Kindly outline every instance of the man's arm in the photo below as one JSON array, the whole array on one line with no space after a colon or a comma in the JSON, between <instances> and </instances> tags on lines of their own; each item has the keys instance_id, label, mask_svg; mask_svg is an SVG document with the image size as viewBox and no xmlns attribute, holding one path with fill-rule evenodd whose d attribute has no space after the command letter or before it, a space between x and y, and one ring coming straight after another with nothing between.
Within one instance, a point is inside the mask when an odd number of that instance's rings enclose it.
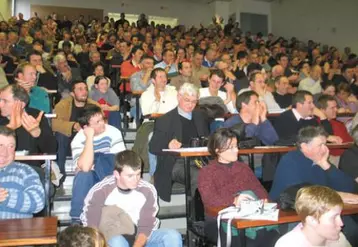
<instances>
[{"instance_id":1,"label":"man's arm","mask_svg":"<svg viewBox=\"0 0 358 247\"><path fill-rule=\"evenodd\" d=\"M86 128L79 132L75 137L71 144L72 154L73 160L74 162L81 171L86 172L90 171L92 169L94 160L94 150L93 143L94 131L92 128L86 127ZM82 143L83 141L83 134L84 136L84 147Z\"/></svg>"},{"instance_id":2,"label":"man's arm","mask_svg":"<svg viewBox=\"0 0 358 247\"><path fill-rule=\"evenodd\" d=\"M39 127L40 127L41 131L41 133L39 137L37 138L38 142L39 148L42 153L55 154L57 149L57 143L50 126L49 125L48 121L45 116L42 116Z\"/></svg>"},{"instance_id":3,"label":"man's arm","mask_svg":"<svg viewBox=\"0 0 358 247\"><path fill-rule=\"evenodd\" d=\"M69 119L64 119L64 116L60 114L67 112L65 111L69 111L69 109L66 109L65 103L64 105L63 102L59 102L55 107L54 112L58 116L55 116L57 117L52 119L52 129L54 132L58 132L67 136L71 136L72 133L72 129L75 123L76 122L69 121Z\"/></svg>"},{"instance_id":4,"label":"man's arm","mask_svg":"<svg viewBox=\"0 0 358 247\"><path fill-rule=\"evenodd\" d=\"M38 174L30 167L26 165L18 165L22 171L21 173L24 174L24 183L22 188L20 188L13 186L5 188L8 192L6 200L0 203L0 209L10 209L14 210L19 213L30 214L38 213L44 208L45 204L45 192L43 186L41 182Z\"/></svg>"}]
</instances>

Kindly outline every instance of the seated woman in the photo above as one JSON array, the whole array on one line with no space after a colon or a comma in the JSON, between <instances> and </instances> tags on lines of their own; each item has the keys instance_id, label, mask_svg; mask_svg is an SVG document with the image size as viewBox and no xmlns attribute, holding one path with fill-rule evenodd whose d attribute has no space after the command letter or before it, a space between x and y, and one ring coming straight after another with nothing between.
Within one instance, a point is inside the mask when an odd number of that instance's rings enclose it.
<instances>
[{"instance_id":1,"label":"seated woman","mask_svg":"<svg viewBox=\"0 0 358 247\"><path fill-rule=\"evenodd\" d=\"M98 76L104 76L104 68L102 64L100 63L98 63L93 65L94 69L94 75L88 76L86 80L86 81L88 88L88 89L90 93L94 86L95 77L96 78ZM106 77L106 79L108 80L108 84L109 86L111 82L109 78Z\"/></svg>"},{"instance_id":2,"label":"seated woman","mask_svg":"<svg viewBox=\"0 0 358 247\"><path fill-rule=\"evenodd\" d=\"M198 176L198 187L203 203L205 207L227 207L233 205L240 207L241 202L245 200L264 199L268 198L268 194L255 176L253 172L248 165L238 161L238 141L236 135L230 129L222 128L217 130L209 137L208 149L214 160L210 161L208 165L201 169ZM274 227L251 228L246 230L247 246L272 246L278 238L280 234L275 230L278 228ZM215 218L206 217L205 235L211 240L216 242L217 234L217 227ZM238 236L238 230L234 228L232 231L232 246L240 246L240 242Z\"/></svg>"},{"instance_id":3,"label":"seated woman","mask_svg":"<svg viewBox=\"0 0 358 247\"><path fill-rule=\"evenodd\" d=\"M352 92L349 84L345 83L340 83L337 88L337 101L339 108L343 108L346 109L346 112L350 112L354 113L358 112L358 101L356 97Z\"/></svg>"},{"instance_id":4,"label":"seated woman","mask_svg":"<svg viewBox=\"0 0 358 247\"><path fill-rule=\"evenodd\" d=\"M99 103L105 115L108 119L108 124L109 124L120 129L120 124L121 122L119 110L119 104L120 104L118 96L117 96L112 88L110 88L108 78L104 76L97 76L94 81L94 85L92 90L90 93L90 98L95 101Z\"/></svg>"}]
</instances>

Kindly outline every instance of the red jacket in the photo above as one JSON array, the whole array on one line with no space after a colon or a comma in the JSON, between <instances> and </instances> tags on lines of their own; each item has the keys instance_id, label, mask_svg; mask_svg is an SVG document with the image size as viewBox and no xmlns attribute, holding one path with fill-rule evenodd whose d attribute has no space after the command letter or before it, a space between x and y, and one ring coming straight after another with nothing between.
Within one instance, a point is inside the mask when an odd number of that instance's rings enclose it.
<instances>
[{"instance_id":1,"label":"red jacket","mask_svg":"<svg viewBox=\"0 0 358 247\"><path fill-rule=\"evenodd\" d=\"M135 73L141 70L139 67L140 66L134 66L132 62L132 60L128 60L130 61L124 61L121 66L121 77L125 77L129 79L125 81L126 85L126 92L131 92L130 81L129 77L133 75ZM124 89L123 88L124 83L123 82L120 86L121 93Z\"/></svg>"},{"instance_id":2,"label":"red jacket","mask_svg":"<svg viewBox=\"0 0 358 247\"><path fill-rule=\"evenodd\" d=\"M333 134L342 138L343 142L343 143L348 142L353 142L353 140L351 136L349 134L347 130L347 129L343 123L335 119L331 119L333 120L329 120L333 130ZM343 149L334 149L330 150L330 152L331 155L338 156L342 155L345 150Z\"/></svg>"}]
</instances>

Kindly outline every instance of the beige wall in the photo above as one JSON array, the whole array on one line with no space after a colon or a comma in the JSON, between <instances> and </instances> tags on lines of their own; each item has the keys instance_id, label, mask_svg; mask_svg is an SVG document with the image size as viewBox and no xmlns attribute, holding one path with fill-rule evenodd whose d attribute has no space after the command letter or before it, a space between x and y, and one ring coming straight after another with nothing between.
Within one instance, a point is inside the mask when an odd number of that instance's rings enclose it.
<instances>
[{"instance_id":1,"label":"beige wall","mask_svg":"<svg viewBox=\"0 0 358 247\"><path fill-rule=\"evenodd\" d=\"M8 20L11 16L11 12L12 0L0 0L0 11L1 15L0 16L0 20L4 20L2 19Z\"/></svg>"}]
</instances>

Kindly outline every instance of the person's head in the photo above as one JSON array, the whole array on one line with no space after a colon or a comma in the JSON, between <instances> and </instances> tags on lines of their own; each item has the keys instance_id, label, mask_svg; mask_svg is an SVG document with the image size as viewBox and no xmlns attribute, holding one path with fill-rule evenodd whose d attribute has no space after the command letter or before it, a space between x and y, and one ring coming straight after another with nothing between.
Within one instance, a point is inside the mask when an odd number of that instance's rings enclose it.
<instances>
[{"instance_id":1,"label":"person's head","mask_svg":"<svg viewBox=\"0 0 358 247\"><path fill-rule=\"evenodd\" d=\"M163 52L163 61L167 64L172 64L174 61L175 56L174 55L174 51L169 49L165 49Z\"/></svg>"},{"instance_id":2,"label":"person's head","mask_svg":"<svg viewBox=\"0 0 358 247\"><path fill-rule=\"evenodd\" d=\"M322 91L323 89L322 93L325 95L335 96L336 92L335 84L332 82L329 82L325 83L322 87Z\"/></svg>"},{"instance_id":3,"label":"person's head","mask_svg":"<svg viewBox=\"0 0 358 247\"><path fill-rule=\"evenodd\" d=\"M349 84L342 82L344 83L340 83L337 87L337 97L345 101L347 101L349 97L352 93L351 89Z\"/></svg>"},{"instance_id":4,"label":"person's head","mask_svg":"<svg viewBox=\"0 0 358 247\"><path fill-rule=\"evenodd\" d=\"M140 157L136 152L130 150L126 150L116 154L115 160L115 164L114 175L116 179L117 187L122 190L132 190L138 187L141 179L141 175L142 161Z\"/></svg>"},{"instance_id":5,"label":"person's head","mask_svg":"<svg viewBox=\"0 0 358 247\"><path fill-rule=\"evenodd\" d=\"M272 77L275 78L281 76L285 75L284 74L284 68L280 65L275 65L272 69Z\"/></svg>"},{"instance_id":6,"label":"person's head","mask_svg":"<svg viewBox=\"0 0 358 247\"><path fill-rule=\"evenodd\" d=\"M13 162L15 158L16 140L15 131L5 126L0 126L0 168L4 168L5 167Z\"/></svg>"},{"instance_id":7,"label":"person's head","mask_svg":"<svg viewBox=\"0 0 358 247\"><path fill-rule=\"evenodd\" d=\"M310 76L312 79L316 81L320 79L321 77L322 72L322 68L318 65L314 65L311 69Z\"/></svg>"},{"instance_id":8,"label":"person's head","mask_svg":"<svg viewBox=\"0 0 358 247\"><path fill-rule=\"evenodd\" d=\"M71 95L76 102L79 103L83 103L87 102L88 96L88 88L87 83L81 80L77 80L79 81L74 81L72 84Z\"/></svg>"},{"instance_id":9,"label":"person's head","mask_svg":"<svg viewBox=\"0 0 358 247\"><path fill-rule=\"evenodd\" d=\"M68 65L68 64L67 60L65 56L61 54L57 54L54 58L54 64L55 66L59 72L64 72L70 69Z\"/></svg>"},{"instance_id":10,"label":"person's head","mask_svg":"<svg viewBox=\"0 0 358 247\"><path fill-rule=\"evenodd\" d=\"M185 60L181 62L178 65L178 67L179 73L185 77L191 77L192 75L192 65L189 61Z\"/></svg>"},{"instance_id":11,"label":"person's head","mask_svg":"<svg viewBox=\"0 0 358 247\"><path fill-rule=\"evenodd\" d=\"M97 51L93 51L95 52L90 52L89 55L90 60L93 64L96 63L100 63L101 61L101 57L99 52Z\"/></svg>"},{"instance_id":12,"label":"person's head","mask_svg":"<svg viewBox=\"0 0 358 247\"><path fill-rule=\"evenodd\" d=\"M275 84L276 90L279 94L284 95L286 95L288 93L289 81L287 77L285 76L280 76L275 78Z\"/></svg>"},{"instance_id":13,"label":"person's head","mask_svg":"<svg viewBox=\"0 0 358 247\"><path fill-rule=\"evenodd\" d=\"M96 89L103 94L104 94L108 91L109 87L109 82L107 78L108 77L103 76L99 75L101 76L96 76L95 81L94 79L94 84Z\"/></svg>"},{"instance_id":14,"label":"person's head","mask_svg":"<svg viewBox=\"0 0 358 247\"><path fill-rule=\"evenodd\" d=\"M208 81L209 85L209 89L213 91L219 91L219 90L223 84L225 79L225 75L223 71L218 69L214 69L216 70L211 70Z\"/></svg>"},{"instance_id":15,"label":"person's head","mask_svg":"<svg viewBox=\"0 0 358 247\"><path fill-rule=\"evenodd\" d=\"M26 90L22 87L16 84L10 84L1 89L0 94L0 108L1 116L5 117L9 119L10 119L11 114L15 103L18 102L23 110L29 102L29 96Z\"/></svg>"},{"instance_id":16,"label":"person's head","mask_svg":"<svg viewBox=\"0 0 358 247\"><path fill-rule=\"evenodd\" d=\"M58 239L58 246L61 247L106 247L108 246L106 242L106 240L104 236L101 232L94 228L89 227L85 227L78 225L73 225L68 227L59 234Z\"/></svg>"},{"instance_id":17,"label":"person's head","mask_svg":"<svg viewBox=\"0 0 358 247\"><path fill-rule=\"evenodd\" d=\"M35 85L37 73L36 69L34 66L27 62L24 63L19 65L14 72L15 79L20 86L22 86L28 91Z\"/></svg>"},{"instance_id":18,"label":"person's head","mask_svg":"<svg viewBox=\"0 0 358 247\"><path fill-rule=\"evenodd\" d=\"M305 228L316 238L321 240L325 244L325 240L335 241L339 239L339 235L343 226L343 223L340 215L343 208L343 201L339 194L334 190L324 186L314 185L301 188L296 194L295 205L295 209Z\"/></svg>"},{"instance_id":19,"label":"person's head","mask_svg":"<svg viewBox=\"0 0 358 247\"><path fill-rule=\"evenodd\" d=\"M351 82L354 76L354 65L348 64L344 64L346 65L343 65L342 69L342 73L343 75L349 83Z\"/></svg>"},{"instance_id":20,"label":"person's head","mask_svg":"<svg viewBox=\"0 0 358 247\"><path fill-rule=\"evenodd\" d=\"M43 61L42 58L41 53L40 53L37 51L33 51L28 54L28 61L31 65L35 66L35 67L39 65L41 66L43 65Z\"/></svg>"},{"instance_id":21,"label":"person's head","mask_svg":"<svg viewBox=\"0 0 358 247\"><path fill-rule=\"evenodd\" d=\"M258 106L259 108L259 97L257 93L251 90L249 91L244 92L237 96L236 103L236 107L239 113L242 114L244 113L253 116L257 111Z\"/></svg>"},{"instance_id":22,"label":"person's head","mask_svg":"<svg viewBox=\"0 0 358 247\"><path fill-rule=\"evenodd\" d=\"M312 126L308 126L299 130L297 137L297 145L298 147L306 157L312 160L317 160L317 158L321 158L322 157L324 153L326 148L327 134L324 129L320 126L316 127Z\"/></svg>"},{"instance_id":23,"label":"person's head","mask_svg":"<svg viewBox=\"0 0 358 247\"><path fill-rule=\"evenodd\" d=\"M133 60L137 63L139 63L140 62L142 57L144 53L144 51L141 46L137 46L133 47L131 51L132 57Z\"/></svg>"},{"instance_id":24,"label":"person's head","mask_svg":"<svg viewBox=\"0 0 358 247\"><path fill-rule=\"evenodd\" d=\"M142 70L146 70L145 71L149 69L153 69L154 67L154 61L153 57L147 55L143 55L142 59L141 60Z\"/></svg>"},{"instance_id":25,"label":"person's head","mask_svg":"<svg viewBox=\"0 0 358 247\"><path fill-rule=\"evenodd\" d=\"M104 76L104 69L102 64L100 63L95 63L94 65L93 63L94 75L97 76Z\"/></svg>"},{"instance_id":26,"label":"person's head","mask_svg":"<svg viewBox=\"0 0 358 247\"><path fill-rule=\"evenodd\" d=\"M164 91L167 83L167 75L164 69L160 68L155 68L151 73L151 77L154 87L161 91Z\"/></svg>"},{"instance_id":27,"label":"person's head","mask_svg":"<svg viewBox=\"0 0 358 247\"><path fill-rule=\"evenodd\" d=\"M330 95L323 95L319 97L317 107L322 110L325 114L328 120L335 119L337 115L337 109L338 111L337 103L334 97Z\"/></svg>"},{"instance_id":28,"label":"person's head","mask_svg":"<svg viewBox=\"0 0 358 247\"><path fill-rule=\"evenodd\" d=\"M199 90L194 84L190 83L184 83L180 88L178 92L178 107L183 111L187 113L191 113L194 109L198 101L199 97Z\"/></svg>"},{"instance_id":29,"label":"person's head","mask_svg":"<svg viewBox=\"0 0 358 247\"><path fill-rule=\"evenodd\" d=\"M237 60L239 60L239 62L243 64L247 64L248 60L247 62L248 58L248 55L246 51L239 51L237 54Z\"/></svg>"},{"instance_id":30,"label":"person's head","mask_svg":"<svg viewBox=\"0 0 358 247\"><path fill-rule=\"evenodd\" d=\"M284 69L287 68L289 60L287 55L283 53L281 53L277 55L277 60L278 64L282 66Z\"/></svg>"},{"instance_id":31,"label":"person's head","mask_svg":"<svg viewBox=\"0 0 358 247\"><path fill-rule=\"evenodd\" d=\"M266 86L264 75L259 71L258 72L254 72L250 74L250 86L253 91L260 90L264 90Z\"/></svg>"},{"instance_id":32,"label":"person's head","mask_svg":"<svg viewBox=\"0 0 358 247\"><path fill-rule=\"evenodd\" d=\"M222 163L229 163L237 161L238 157L238 143L236 135L233 131L228 128L218 128L210 137L208 143L208 150L212 157Z\"/></svg>"},{"instance_id":33,"label":"person's head","mask_svg":"<svg viewBox=\"0 0 358 247\"><path fill-rule=\"evenodd\" d=\"M199 68L202 65L203 59L204 56L202 51L198 50L197 50L195 51L194 52L193 59L192 61L195 67Z\"/></svg>"},{"instance_id":34,"label":"person's head","mask_svg":"<svg viewBox=\"0 0 358 247\"><path fill-rule=\"evenodd\" d=\"M216 59L216 55L218 53L214 50L210 48L206 51L205 57L208 61L212 62Z\"/></svg>"},{"instance_id":35,"label":"person's head","mask_svg":"<svg viewBox=\"0 0 358 247\"><path fill-rule=\"evenodd\" d=\"M297 91L294 95L292 99L292 107L296 109L303 118L305 118L311 116L312 116L314 108L313 97L311 93L307 91L301 90L299 91Z\"/></svg>"},{"instance_id":36,"label":"person's head","mask_svg":"<svg viewBox=\"0 0 358 247\"><path fill-rule=\"evenodd\" d=\"M86 104L83 110L83 114L78 120L78 122L82 128L86 128L89 127L94 129L94 134L95 136L100 134L104 132L105 130L105 123L103 113L100 107L96 105L90 104Z\"/></svg>"}]
</instances>

